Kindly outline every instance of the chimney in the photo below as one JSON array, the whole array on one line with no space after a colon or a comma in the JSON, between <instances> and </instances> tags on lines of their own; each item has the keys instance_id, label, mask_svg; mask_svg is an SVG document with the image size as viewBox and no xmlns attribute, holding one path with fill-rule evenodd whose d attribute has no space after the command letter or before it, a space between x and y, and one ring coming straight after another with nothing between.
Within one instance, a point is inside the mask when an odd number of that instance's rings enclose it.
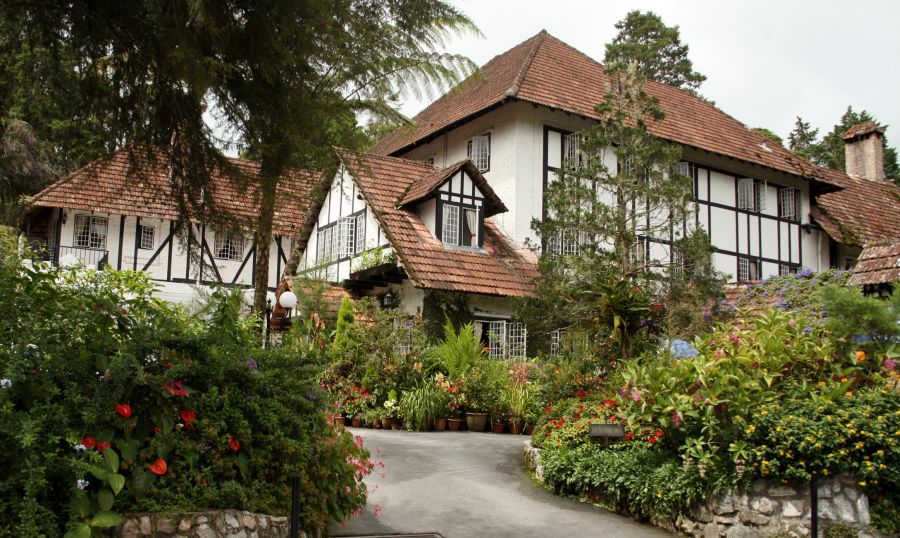
<instances>
[{"instance_id":1,"label":"chimney","mask_svg":"<svg viewBox=\"0 0 900 538\"><path fill-rule=\"evenodd\" d=\"M852 127L844 134L843 139L845 146L845 163L847 175L875 181L884 180L883 136L885 130L873 122L866 122Z\"/></svg>"}]
</instances>

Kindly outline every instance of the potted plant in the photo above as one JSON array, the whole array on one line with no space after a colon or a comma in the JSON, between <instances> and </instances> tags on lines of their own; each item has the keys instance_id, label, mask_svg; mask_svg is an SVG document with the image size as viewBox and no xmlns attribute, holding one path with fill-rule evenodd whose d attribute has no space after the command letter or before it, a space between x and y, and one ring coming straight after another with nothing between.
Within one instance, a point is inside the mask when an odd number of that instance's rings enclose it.
<instances>
[{"instance_id":1,"label":"potted plant","mask_svg":"<svg viewBox=\"0 0 900 538\"><path fill-rule=\"evenodd\" d=\"M514 434L521 434L525 427L526 416L532 404L533 396L533 388L526 382L517 382L509 384L504 391L502 400L509 415L510 432Z\"/></svg>"},{"instance_id":2,"label":"potted plant","mask_svg":"<svg viewBox=\"0 0 900 538\"><path fill-rule=\"evenodd\" d=\"M435 418L444 413L450 396L433 381L423 381L419 387L404 393L400 401L400 411L406 422L407 429L414 431L424 431L433 423Z\"/></svg>"},{"instance_id":3,"label":"potted plant","mask_svg":"<svg viewBox=\"0 0 900 538\"><path fill-rule=\"evenodd\" d=\"M400 406L396 396L396 392L392 390L390 393L390 398L384 402L381 420L382 420L382 424L385 429L389 428L396 429L400 416Z\"/></svg>"},{"instance_id":4,"label":"potted plant","mask_svg":"<svg viewBox=\"0 0 900 538\"><path fill-rule=\"evenodd\" d=\"M502 387L505 382L506 370L505 364L499 361L491 361L487 360L469 369L462 376L462 389L466 404L466 418L469 431L481 432L485 429L488 419L488 411L495 405L501 395Z\"/></svg>"},{"instance_id":5,"label":"potted plant","mask_svg":"<svg viewBox=\"0 0 900 538\"><path fill-rule=\"evenodd\" d=\"M351 419L353 427L358 427L362 426L365 417L363 415L374 406L374 396L363 387L354 387L348 396L344 401L342 407Z\"/></svg>"},{"instance_id":6,"label":"potted plant","mask_svg":"<svg viewBox=\"0 0 900 538\"><path fill-rule=\"evenodd\" d=\"M459 381L449 383L447 390L449 395L449 399L447 407L448 419L447 417L448 428L451 432L460 430L465 422L464 414L465 404L465 398Z\"/></svg>"}]
</instances>

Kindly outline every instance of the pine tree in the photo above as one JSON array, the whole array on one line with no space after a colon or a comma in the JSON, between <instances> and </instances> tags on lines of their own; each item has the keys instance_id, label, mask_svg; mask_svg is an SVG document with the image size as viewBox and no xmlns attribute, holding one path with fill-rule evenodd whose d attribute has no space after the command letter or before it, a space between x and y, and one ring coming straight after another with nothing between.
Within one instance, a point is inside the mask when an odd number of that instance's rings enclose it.
<instances>
[{"instance_id":1,"label":"pine tree","mask_svg":"<svg viewBox=\"0 0 900 538\"><path fill-rule=\"evenodd\" d=\"M791 132L788 137L789 144L788 148L798 155L808 160L812 160L812 154L818 134L818 129L812 129L809 123L804 121L797 115L794 128Z\"/></svg>"},{"instance_id":2,"label":"pine tree","mask_svg":"<svg viewBox=\"0 0 900 538\"><path fill-rule=\"evenodd\" d=\"M688 56L689 45L681 43L679 26L667 27L659 16L650 11L643 13L637 9L628 13L624 19L616 23L614 27L620 31L611 43L607 44L605 60L607 67L613 70L621 69L630 62L636 62L641 74L644 78L681 88L694 91L706 80L705 76L693 70L693 65Z\"/></svg>"}]
</instances>

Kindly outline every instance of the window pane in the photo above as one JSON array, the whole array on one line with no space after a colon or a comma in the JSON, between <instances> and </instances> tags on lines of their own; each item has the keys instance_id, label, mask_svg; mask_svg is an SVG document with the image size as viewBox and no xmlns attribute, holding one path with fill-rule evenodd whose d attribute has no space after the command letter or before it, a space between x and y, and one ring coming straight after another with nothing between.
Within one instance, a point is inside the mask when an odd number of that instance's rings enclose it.
<instances>
[{"instance_id":1,"label":"window pane","mask_svg":"<svg viewBox=\"0 0 900 538\"><path fill-rule=\"evenodd\" d=\"M443 205L442 242L451 245L459 245L460 230L459 213L460 207L447 204Z\"/></svg>"},{"instance_id":2,"label":"window pane","mask_svg":"<svg viewBox=\"0 0 900 538\"><path fill-rule=\"evenodd\" d=\"M75 234L73 240L74 246L83 248L98 249L106 249L108 222L107 217L101 217L86 215L75 215Z\"/></svg>"},{"instance_id":3,"label":"window pane","mask_svg":"<svg viewBox=\"0 0 900 538\"><path fill-rule=\"evenodd\" d=\"M462 240L462 244L465 246L478 246L479 243L478 238L478 209L465 209L464 212Z\"/></svg>"},{"instance_id":4,"label":"window pane","mask_svg":"<svg viewBox=\"0 0 900 538\"><path fill-rule=\"evenodd\" d=\"M356 233L355 244L355 252L358 253L365 250L365 228L366 214L365 211L356 217L355 229Z\"/></svg>"},{"instance_id":5,"label":"window pane","mask_svg":"<svg viewBox=\"0 0 900 538\"><path fill-rule=\"evenodd\" d=\"M242 260L244 246L242 236L237 234L232 234L220 232L216 232L214 241L215 249L215 258L237 261Z\"/></svg>"},{"instance_id":6,"label":"window pane","mask_svg":"<svg viewBox=\"0 0 900 538\"><path fill-rule=\"evenodd\" d=\"M141 249L153 249L155 245L155 227L142 225L140 227L139 239L140 241L139 245Z\"/></svg>"},{"instance_id":7,"label":"window pane","mask_svg":"<svg viewBox=\"0 0 900 538\"><path fill-rule=\"evenodd\" d=\"M488 171L490 166L490 139L489 134L472 138L467 145L468 158L472 160L476 167L483 172Z\"/></svg>"}]
</instances>

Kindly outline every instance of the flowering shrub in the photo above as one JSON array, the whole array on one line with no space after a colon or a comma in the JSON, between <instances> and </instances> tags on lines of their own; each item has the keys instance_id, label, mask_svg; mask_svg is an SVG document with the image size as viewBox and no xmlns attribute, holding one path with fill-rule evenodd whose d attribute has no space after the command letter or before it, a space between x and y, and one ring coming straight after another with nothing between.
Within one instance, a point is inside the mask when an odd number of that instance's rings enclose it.
<instances>
[{"instance_id":1,"label":"flowering shrub","mask_svg":"<svg viewBox=\"0 0 900 538\"><path fill-rule=\"evenodd\" d=\"M589 444L588 432L590 423L625 423L624 419L618 416L616 402L609 400L586 400L583 391L580 398L573 398L562 400L556 403L548 403L544 411L544 419L540 422L533 435L532 442L535 446L548 446L572 448ZM634 439L634 432L628 431L628 440Z\"/></svg>"},{"instance_id":2,"label":"flowering shrub","mask_svg":"<svg viewBox=\"0 0 900 538\"><path fill-rule=\"evenodd\" d=\"M354 418L363 418L361 416L375 407L375 397L365 387L357 386L347 388L339 409L349 417Z\"/></svg>"},{"instance_id":3,"label":"flowering shrub","mask_svg":"<svg viewBox=\"0 0 900 538\"><path fill-rule=\"evenodd\" d=\"M201 322L152 297L152 285L143 273L32 269L20 259L14 244L0 245L0 307L17 315L0 317L0 332L4 335L0 361L0 440L9 452L0 462L0 535L59 536L67 528L73 536L89 536L118 523L123 510L193 510L227 506L285 515L288 510L289 476L302 477L303 519L311 527L322 527L330 519L341 519L366 502L361 470L371 468L368 452L346 433L325 423L325 398L306 359L287 348L259 351L256 321L238 317L239 295L216 294L208 322Z\"/></svg>"}]
</instances>

